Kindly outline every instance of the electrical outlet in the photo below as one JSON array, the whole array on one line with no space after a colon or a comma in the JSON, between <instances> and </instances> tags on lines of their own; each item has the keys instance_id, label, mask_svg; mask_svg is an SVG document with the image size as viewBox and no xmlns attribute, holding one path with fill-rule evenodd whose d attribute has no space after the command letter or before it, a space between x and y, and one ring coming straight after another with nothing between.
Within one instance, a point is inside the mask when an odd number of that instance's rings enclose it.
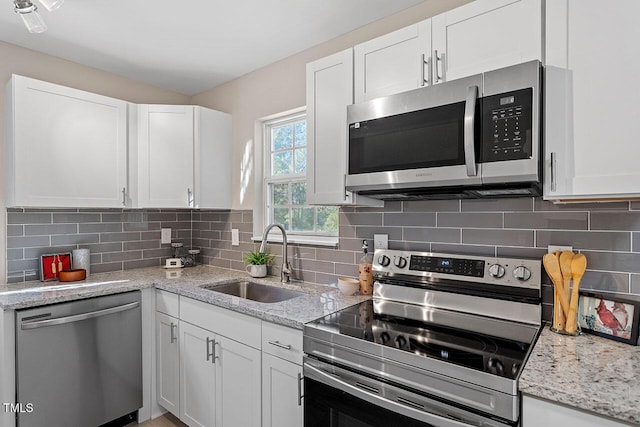
<instances>
[{"instance_id":1,"label":"electrical outlet","mask_svg":"<svg viewBox=\"0 0 640 427\"><path fill-rule=\"evenodd\" d=\"M572 246L554 245L548 245L548 253L553 253L557 251L573 251Z\"/></svg>"},{"instance_id":2,"label":"electrical outlet","mask_svg":"<svg viewBox=\"0 0 640 427\"><path fill-rule=\"evenodd\" d=\"M388 249L388 235L386 234L374 234L374 250L381 249Z\"/></svg>"},{"instance_id":3,"label":"electrical outlet","mask_svg":"<svg viewBox=\"0 0 640 427\"><path fill-rule=\"evenodd\" d=\"M170 244L171 242L171 236L172 232L171 228L161 228L161 244Z\"/></svg>"},{"instance_id":4,"label":"electrical outlet","mask_svg":"<svg viewBox=\"0 0 640 427\"><path fill-rule=\"evenodd\" d=\"M231 245L234 246L239 246L239 229L232 229L231 232L231 236L232 240Z\"/></svg>"}]
</instances>

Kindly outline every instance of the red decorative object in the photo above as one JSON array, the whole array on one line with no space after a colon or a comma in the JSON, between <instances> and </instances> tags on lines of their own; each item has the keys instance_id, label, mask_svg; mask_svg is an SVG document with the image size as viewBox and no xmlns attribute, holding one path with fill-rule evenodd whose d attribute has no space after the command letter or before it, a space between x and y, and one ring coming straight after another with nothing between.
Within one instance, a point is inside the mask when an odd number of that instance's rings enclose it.
<instances>
[{"instance_id":1,"label":"red decorative object","mask_svg":"<svg viewBox=\"0 0 640 427\"><path fill-rule=\"evenodd\" d=\"M41 280L44 281L57 280L59 272L63 270L67 270L71 269L72 259L71 253L61 253L59 254L49 254L41 255L41 261L40 265L41 271Z\"/></svg>"}]
</instances>

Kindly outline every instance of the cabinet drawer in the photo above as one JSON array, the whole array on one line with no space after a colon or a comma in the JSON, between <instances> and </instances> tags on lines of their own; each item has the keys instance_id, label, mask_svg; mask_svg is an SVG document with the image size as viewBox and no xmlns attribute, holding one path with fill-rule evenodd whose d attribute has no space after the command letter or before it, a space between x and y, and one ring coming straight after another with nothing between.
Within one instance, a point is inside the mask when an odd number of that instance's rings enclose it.
<instances>
[{"instance_id":1,"label":"cabinet drawer","mask_svg":"<svg viewBox=\"0 0 640 427\"><path fill-rule=\"evenodd\" d=\"M263 351L270 354L292 362L298 364L302 364L303 350L302 346L303 342L302 332L303 331L267 322L262 322L262 347Z\"/></svg>"},{"instance_id":2,"label":"cabinet drawer","mask_svg":"<svg viewBox=\"0 0 640 427\"><path fill-rule=\"evenodd\" d=\"M156 310L174 317L179 317L179 299L178 295L167 291L160 290L156 290Z\"/></svg>"},{"instance_id":3,"label":"cabinet drawer","mask_svg":"<svg viewBox=\"0 0 640 427\"><path fill-rule=\"evenodd\" d=\"M180 297L180 319L205 329L252 347L259 349L261 348L261 320L223 308L189 298Z\"/></svg>"}]
</instances>

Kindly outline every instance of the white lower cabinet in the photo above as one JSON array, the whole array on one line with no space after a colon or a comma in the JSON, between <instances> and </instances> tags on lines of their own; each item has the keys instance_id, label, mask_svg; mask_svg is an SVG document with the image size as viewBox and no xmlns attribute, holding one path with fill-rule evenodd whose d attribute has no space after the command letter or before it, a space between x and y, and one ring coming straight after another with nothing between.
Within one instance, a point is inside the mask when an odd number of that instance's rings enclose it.
<instances>
[{"instance_id":1,"label":"white lower cabinet","mask_svg":"<svg viewBox=\"0 0 640 427\"><path fill-rule=\"evenodd\" d=\"M262 390L263 404L262 409L263 427L298 427L303 425L303 418L302 389L303 383L302 372L303 342L302 331L262 321Z\"/></svg>"},{"instance_id":2,"label":"white lower cabinet","mask_svg":"<svg viewBox=\"0 0 640 427\"><path fill-rule=\"evenodd\" d=\"M262 422L261 320L184 297L179 298L179 320L160 311L172 306L166 303L166 293L158 291L156 318L157 350L156 356L157 374L157 402L189 426L216 427L260 427ZM235 340L224 335L232 335Z\"/></svg>"},{"instance_id":3,"label":"white lower cabinet","mask_svg":"<svg viewBox=\"0 0 640 427\"><path fill-rule=\"evenodd\" d=\"M179 324L177 319L160 312L156 312L156 342L157 346L156 357L156 388L157 402L163 407L176 416L180 418L180 388L178 328Z\"/></svg>"},{"instance_id":4,"label":"white lower cabinet","mask_svg":"<svg viewBox=\"0 0 640 427\"><path fill-rule=\"evenodd\" d=\"M303 425L303 410L301 394L302 380L302 366L279 358L264 352L262 360L262 384L263 406L262 414L263 418L263 427L299 427Z\"/></svg>"},{"instance_id":5,"label":"white lower cabinet","mask_svg":"<svg viewBox=\"0 0 640 427\"><path fill-rule=\"evenodd\" d=\"M214 426L215 405L216 397L215 393L216 369L213 359L212 351L214 335L213 333L185 322L180 322L180 410L179 419L190 426Z\"/></svg>"},{"instance_id":6,"label":"white lower cabinet","mask_svg":"<svg viewBox=\"0 0 640 427\"><path fill-rule=\"evenodd\" d=\"M215 343L216 351L216 412L215 423L216 427L261 427L261 351L222 336L218 336Z\"/></svg>"},{"instance_id":7,"label":"white lower cabinet","mask_svg":"<svg viewBox=\"0 0 640 427\"><path fill-rule=\"evenodd\" d=\"M620 427L628 425L610 418L607 418L597 415L577 410L571 408L528 396L523 396L522 415L522 427L556 426L571 427Z\"/></svg>"}]
</instances>

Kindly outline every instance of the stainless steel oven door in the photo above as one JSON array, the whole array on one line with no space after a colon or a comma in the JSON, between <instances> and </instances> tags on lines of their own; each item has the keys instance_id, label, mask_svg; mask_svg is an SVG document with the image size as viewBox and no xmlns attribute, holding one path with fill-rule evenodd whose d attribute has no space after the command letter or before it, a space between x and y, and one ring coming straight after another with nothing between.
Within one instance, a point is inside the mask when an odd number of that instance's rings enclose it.
<instances>
[{"instance_id":1,"label":"stainless steel oven door","mask_svg":"<svg viewBox=\"0 0 640 427\"><path fill-rule=\"evenodd\" d=\"M513 424L503 423L457 407L451 406L405 389L313 358L305 357L304 366L305 390L304 394L305 408L305 427L385 427L390 425L408 427L505 427Z\"/></svg>"},{"instance_id":2,"label":"stainless steel oven door","mask_svg":"<svg viewBox=\"0 0 640 427\"><path fill-rule=\"evenodd\" d=\"M480 119L478 98L482 95L482 74L458 80L372 100L364 103L348 106L349 132L347 190L360 191L443 186L481 185L481 166L479 160Z\"/></svg>"}]
</instances>

